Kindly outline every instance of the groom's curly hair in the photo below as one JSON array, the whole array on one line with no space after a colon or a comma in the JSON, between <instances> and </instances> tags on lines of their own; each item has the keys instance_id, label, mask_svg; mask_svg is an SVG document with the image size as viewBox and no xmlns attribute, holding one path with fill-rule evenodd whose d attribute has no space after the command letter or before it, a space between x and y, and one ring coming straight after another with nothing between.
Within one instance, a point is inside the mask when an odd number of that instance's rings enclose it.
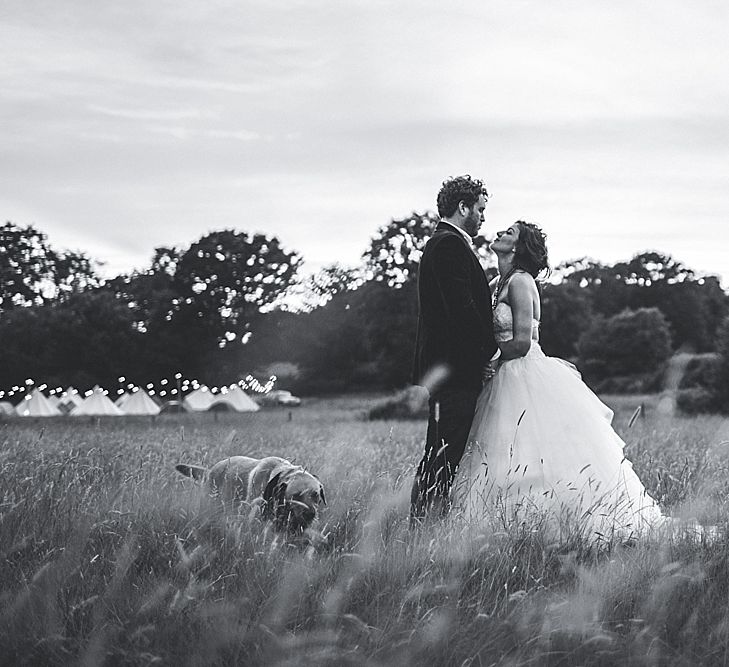
<instances>
[{"instance_id":1,"label":"groom's curly hair","mask_svg":"<svg viewBox=\"0 0 729 667\"><path fill-rule=\"evenodd\" d=\"M519 228L519 237L515 246L514 261L514 266L523 270L530 274L536 279L539 274L546 270L549 274L548 252L546 245L546 234L535 224L519 220L515 223Z\"/></svg>"},{"instance_id":2,"label":"groom's curly hair","mask_svg":"<svg viewBox=\"0 0 729 667\"><path fill-rule=\"evenodd\" d=\"M477 202L480 195L488 199L488 193L482 181L473 178L469 175L465 175L452 178L444 181L437 197L437 205L439 215L444 218L451 217L456 212L459 202L463 201L466 206L470 208Z\"/></svg>"}]
</instances>

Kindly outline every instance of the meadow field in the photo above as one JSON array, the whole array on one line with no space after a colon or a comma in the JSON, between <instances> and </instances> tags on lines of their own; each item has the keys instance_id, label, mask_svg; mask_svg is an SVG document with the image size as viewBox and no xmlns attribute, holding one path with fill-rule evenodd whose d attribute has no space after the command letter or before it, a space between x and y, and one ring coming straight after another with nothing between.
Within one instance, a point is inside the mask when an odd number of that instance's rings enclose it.
<instances>
[{"instance_id":1,"label":"meadow field","mask_svg":"<svg viewBox=\"0 0 729 667\"><path fill-rule=\"evenodd\" d=\"M364 416L378 396L308 399L299 409L265 409L257 413L165 415L157 418L12 419L0 423L0 664L15 665L696 665L729 665L729 437L729 422L721 417L672 417L659 411L657 397L603 397L616 411L614 425L626 442L626 454L650 491L671 515L719 527L711 540L689 528L627 544L594 545L575 533L556 540L533 526L506 525L474 530L450 521L411 531L407 521L407 493L422 447L425 425L423 421L367 421ZM219 513L194 484L174 471L177 462L210 464L231 454L282 455L315 471L326 487L327 501L317 525L326 539L317 549L283 542L264 526ZM630 421L638 404L644 405L641 416Z\"/></svg>"}]
</instances>

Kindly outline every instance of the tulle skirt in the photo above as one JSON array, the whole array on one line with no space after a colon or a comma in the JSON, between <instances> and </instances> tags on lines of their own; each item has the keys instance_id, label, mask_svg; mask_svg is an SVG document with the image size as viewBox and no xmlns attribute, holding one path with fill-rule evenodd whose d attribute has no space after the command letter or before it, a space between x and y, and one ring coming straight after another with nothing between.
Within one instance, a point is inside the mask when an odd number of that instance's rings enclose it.
<instances>
[{"instance_id":1,"label":"tulle skirt","mask_svg":"<svg viewBox=\"0 0 729 667\"><path fill-rule=\"evenodd\" d=\"M452 496L454 509L470 522L540 522L560 531L578 531L607 539L640 534L663 525L665 520L655 500L649 495L624 454L624 443L611 427L613 413L584 383L575 368L560 359L546 356L534 340L526 357L504 362L479 398L467 449L457 473Z\"/></svg>"}]
</instances>

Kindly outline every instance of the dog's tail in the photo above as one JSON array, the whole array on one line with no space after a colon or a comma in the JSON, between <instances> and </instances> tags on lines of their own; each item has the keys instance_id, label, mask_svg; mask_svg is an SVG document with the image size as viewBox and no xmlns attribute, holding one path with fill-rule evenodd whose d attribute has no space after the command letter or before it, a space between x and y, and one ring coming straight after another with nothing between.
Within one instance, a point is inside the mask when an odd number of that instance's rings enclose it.
<instances>
[{"instance_id":1,"label":"dog's tail","mask_svg":"<svg viewBox=\"0 0 729 667\"><path fill-rule=\"evenodd\" d=\"M193 478L196 481L203 481L204 478L207 472L206 468L200 466L184 464L179 464L175 466L175 467L178 472L185 476Z\"/></svg>"}]
</instances>

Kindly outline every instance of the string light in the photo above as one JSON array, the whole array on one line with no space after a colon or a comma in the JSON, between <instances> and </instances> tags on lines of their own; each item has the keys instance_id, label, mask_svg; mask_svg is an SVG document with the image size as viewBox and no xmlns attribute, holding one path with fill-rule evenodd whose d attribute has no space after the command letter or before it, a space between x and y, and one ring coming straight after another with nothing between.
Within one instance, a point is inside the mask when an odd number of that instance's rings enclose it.
<instances>
[{"instance_id":1,"label":"string light","mask_svg":"<svg viewBox=\"0 0 729 667\"><path fill-rule=\"evenodd\" d=\"M174 376L174 382L169 378L162 378L156 382L149 382L144 386L150 395L169 396L182 400L187 392L200 390L216 395L222 395L239 388L249 393L266 394L273 389L277 380L276 376L272 375L263 383L249 373L245 378L227 385L217 386L210 386L203 384L196 378L184 378L182 373L177 372ZM10 389L0 390L0 398L10 399L20 395L27 399L31 396L31 389L42 392L47 391L49 396L60 395L62 401L73 395L87 398L97 389L107 397L110 391L97 386L94 390L88 390L83 393L72 387L65 389L60 386L50 390L47 383L38 383L32 378L26 378L22 385L13 385ZM127 391L134 393L141 388L128 380L124 375L117 377L120 386L115 390L116 396L121 396ZM169 384L176 384L176 387L170 387Z\"/></svg>"}]
</instances>

